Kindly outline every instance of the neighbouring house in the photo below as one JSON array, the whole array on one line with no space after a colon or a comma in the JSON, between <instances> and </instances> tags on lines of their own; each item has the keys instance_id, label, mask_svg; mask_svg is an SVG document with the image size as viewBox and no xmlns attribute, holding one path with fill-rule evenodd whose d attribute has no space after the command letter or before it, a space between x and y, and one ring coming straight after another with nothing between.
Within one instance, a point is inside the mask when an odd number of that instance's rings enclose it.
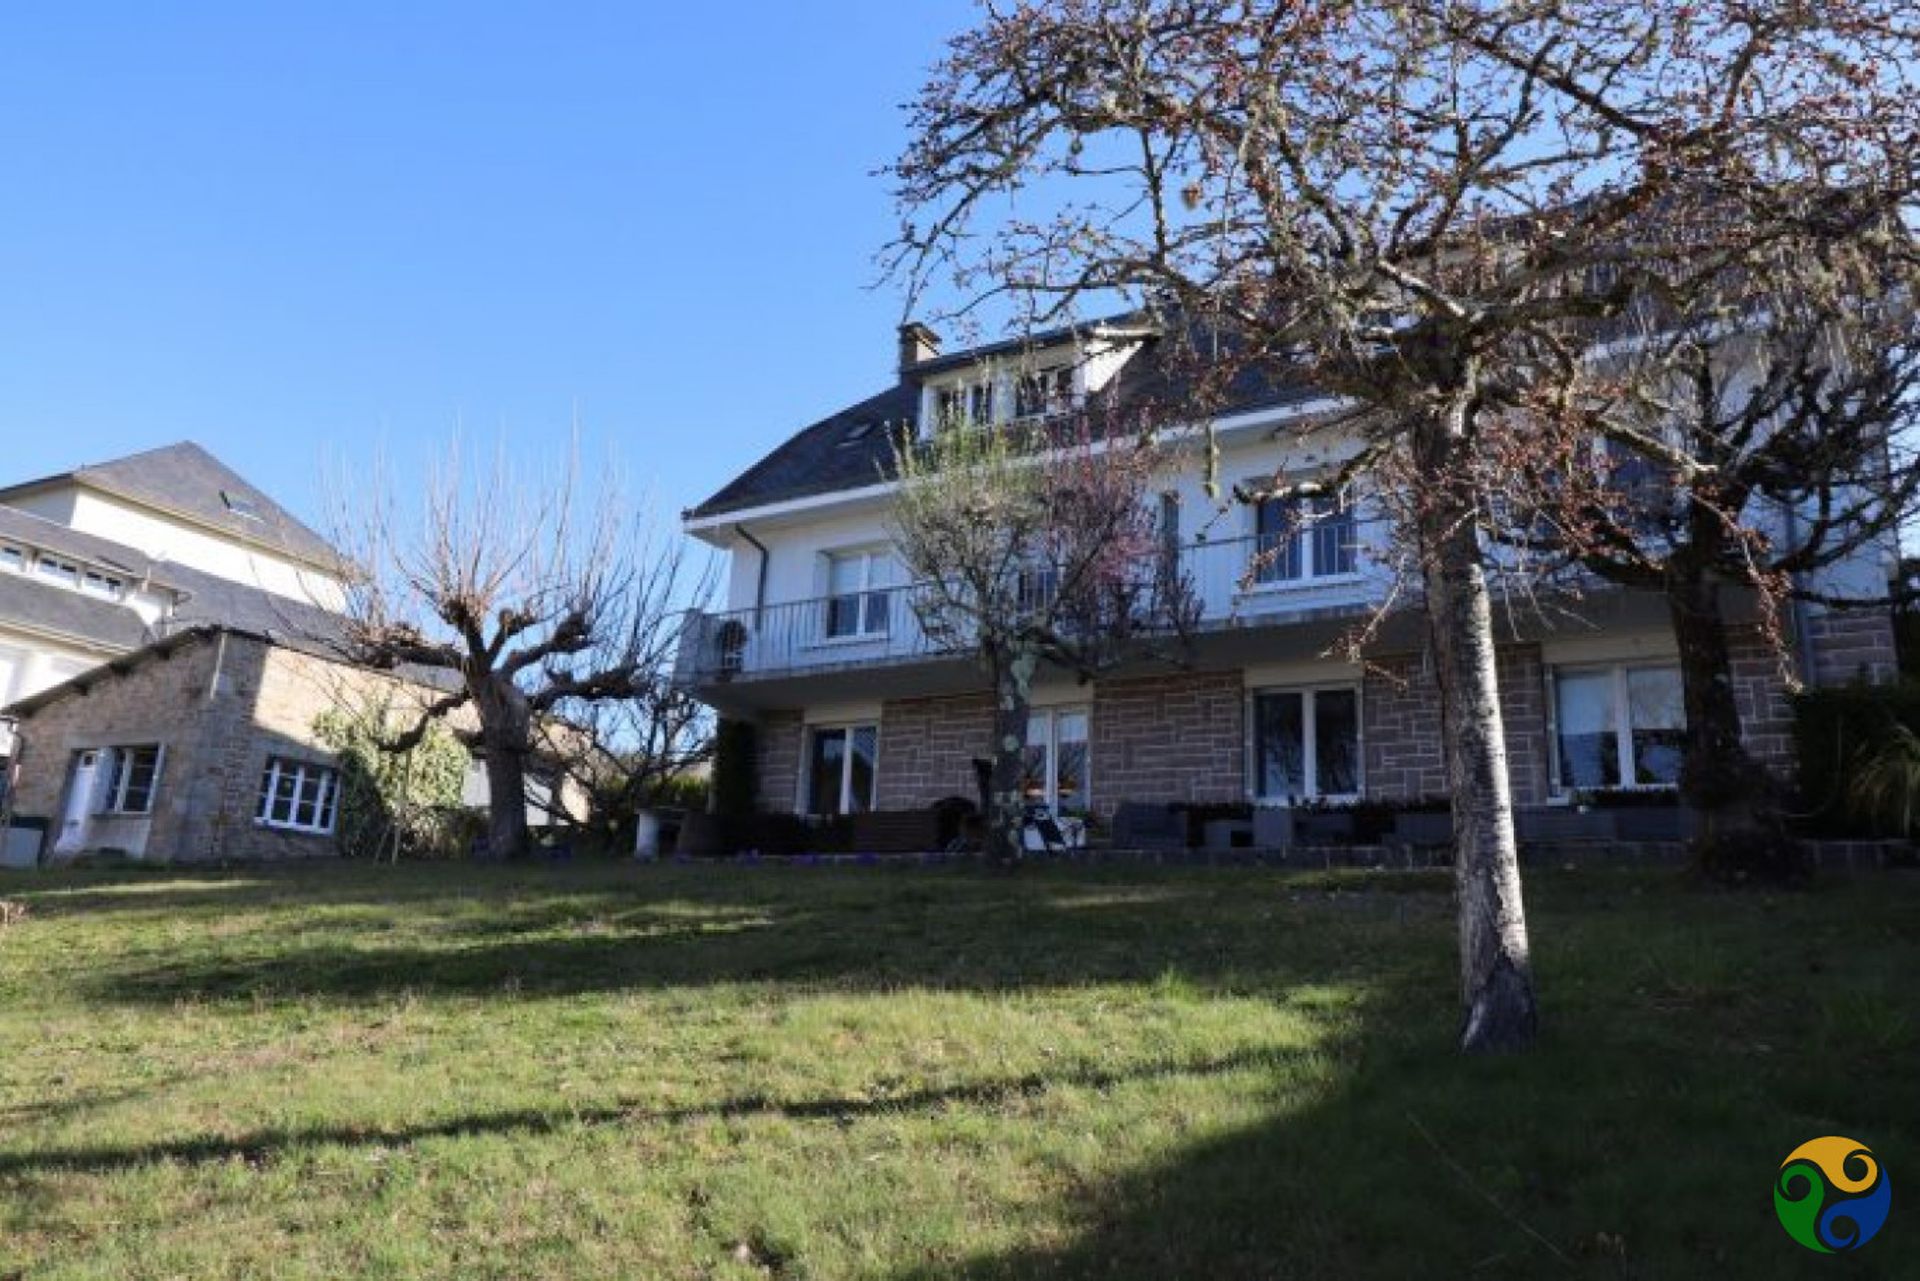
<instances>
[{"instance_id":1,"label":"neighbouring house","mask_svg":"<svg viewBox=\"0 0 1920 1281\"><path fill-rule=\"evenodd\" d=\"M16 826L5 831L4 862L29 862L107 850L155 860L264 858L333 853L339 774L313 729L320 710L388 688L403 700L437 692L429 675L403 680L355 668L339 658L340 610L346 600L348 566L327 542L195 443L182 443L0 489L0 780L12 780L0 806ZM552 797L554 771L534 770L530 791L536 825L582 810L579 796ZM466 799L484 805L484 775L477 759L468 773Z\"/></svg>"},{"instance_id":2,"label":"neighbouring house","mask_svg":"<svg viewBox=\"0 0 1920 1281\"><path fill-rule=\"evenodd\" d=\"M923 808L944 797L976 795L973 760L987 752L990 703L977 665L928 643L887 533L894 442L956 416L984 424L1064 412L1088 400L1178 396L1178 379L1152 328L1120 321L945 354L925 326L903 326L893 384L800 431L683 517L688 533L731 556L727 609L698 617L684 639L678 679L724 716L756 723L759 801L768 810L817 816ZM1338 497L1223 506L1208 496L1198 449L1155 497L1167 548L1198 595L1202 615L1184 668L1139 663L1083 685L1060 673L1038 686L1029 734L1028 794L1061 812L1109 816L1123 802L1242 802L1279 807L1364 798L1411 799L1444 793L1440 707L1418 609L1390 614L1360 664L1328 656L1344 633L1376 610L1390 584L1384 516L1360 484ZM1518 613L1502 622L1500 674L1514 797L1522 807L1552 807L1594 789L1670 789L1676 781L1684 716L1674 640L1662 599L1603 587L1586 593L1573 620ZM1260 386L1212 415L1222 485L1327 474L1356 447L1324 423L1332 406L1310 387ZM1802 607L1793 615L1792 660L1807 683L1889 678L1896 664L1888 614ZM1739 702L1749 745L1761 760L1784 767L1791 752L1785 674L1775 653L1749 628L1735 637ZM1887 579L1891 550L1828 571L1854 589Z\"/></svg>"}]
</instances>

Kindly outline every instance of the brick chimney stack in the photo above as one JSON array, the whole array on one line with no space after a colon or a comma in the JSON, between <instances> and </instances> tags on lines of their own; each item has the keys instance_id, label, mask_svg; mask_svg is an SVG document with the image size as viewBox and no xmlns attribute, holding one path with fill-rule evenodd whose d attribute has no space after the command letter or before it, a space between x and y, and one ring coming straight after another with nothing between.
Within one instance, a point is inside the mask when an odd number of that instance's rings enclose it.
<instances>
[{"instance_id":1,"label":"brick chimney stack","mask_svg":"<svg viewBox=\"0 0 1920 1281\"><path fill-rule=\"evenodd\" d=\"M940 353L940 338L930 327L919 322L909 321L898 328L898 371L904 376L916 366L937 357Z\"/></svg>"}]
</instances>

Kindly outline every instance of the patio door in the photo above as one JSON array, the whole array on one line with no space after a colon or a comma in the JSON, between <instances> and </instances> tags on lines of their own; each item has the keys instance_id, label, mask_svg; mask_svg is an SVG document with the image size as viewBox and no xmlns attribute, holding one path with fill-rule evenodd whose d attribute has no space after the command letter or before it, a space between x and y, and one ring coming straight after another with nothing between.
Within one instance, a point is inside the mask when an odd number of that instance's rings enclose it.
<instances>
[{"instance_id":1,"label":"patio door","mask_svg":"<svg viewBox=\"0 0 1920 1281\"><path fill-rule=\"evenodd\" d=\"M1359 692L1351 686L1259 691L1252 699L1252 776L1258 801L1286 804L1315 799L1355 797L1361 792Z\"/></svg>"},{"instance_id":2,"label":"patio door","mask_svg":"<svg viewBox=\"0 0 1920 1281\"><path fill-rule=\"evenodd\" d=\"M97 789L102 754L94 749L75 754L60 832L54 846L55 852L66 853L76 852L84 846L87 822L92 810Z\"/></svg>"}]
</instances>

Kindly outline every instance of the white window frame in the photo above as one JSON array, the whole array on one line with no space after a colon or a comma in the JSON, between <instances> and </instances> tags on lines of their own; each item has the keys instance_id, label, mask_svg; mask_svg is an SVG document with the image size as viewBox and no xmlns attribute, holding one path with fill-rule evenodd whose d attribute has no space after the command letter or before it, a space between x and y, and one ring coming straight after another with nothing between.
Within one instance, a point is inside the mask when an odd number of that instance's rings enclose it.
<instances>
[{"instance_id":1,"label":"white window frame","mask_svg":"<svg viewBox=\"0 0 1920 1281\"><path fill-rule=\"evenodd\" d=\"M1031 422L1070 412L1080 400L1082 385L1078 362L1068 359L1059 362L1017 371L1011 382L1008 410L1010 422ZM1031 382L1036 384L1041 394L1041 402L1038 408L1023 409L1020 403L1023 386Z\"/></svg>"},{"instance_id":2,"label":"white window frame","mask_svg":"<svg viewBox=\"0 0 1920 1281\"><path fill-rule=\"evenodd\" d=\"M1248 505L1249 540L1257 557L1266 550L1259 546L1261 513L1268 503L1283 501L1302 503L1314 501L1319 497L1331 497L1339 510L1351 516L1353 566L1349 569L1321 572L1315 535L1322 522L1317 520L1299 525L1288 537L1299 541L1301 573L1294 576L1281 576L1276 571L1280 558L1257 569L1248 590L1255 592L1297 590L1304 587L1351 582L1361 578L1360 517L1358 495L1348 486L1330 495L1284 500L1270 499Z\"/></svg>"},{"instance_id":3,"label":"white window frame","mask_svg":"<svg viewBox=\"0 0 1920 1281\"><path fill-rule=\"evenodd\" d=\"M331 835L337 827L341 771L331 765L270 755L262 775L254 822L261 827L318 835ZM293 779L293 789L284 818L276 818L273 813L281 779ZM313 786L313 821L304 824L297 819L309 785Z\"/></svg>"},{"instance_id":4,"label":"white window frame","mask_svg":"<svg viewBox=\"0 0 1920 1281\"><path fill-rule=\"evenodd\" d=\"M123 580L95 569L84 569L79 587L84 593L109 599L118 599L124 587Z\"/></svg>"},{"instance_id":5,"label":"white window frame","mask_svg":"<svg viewBox=\"0 0 1920 1281\"><path fill-rule=\"evenodd\" d=\"M1042 770L1043 800L1052 813L1059 815L1058 773L1061 717L1077 715L1082 718L1086 726L1085 744L1087 749L1082 791L1075 803L1078 811L1091 813L1093 792L1092 765L1092 708L1090 704L1065 704L1060 706L1038 707L1030 710L1026 745L1028 749L1039 747L1043 749L1045 763ZM1044 722L1044 739L1036 740L1033 730L1036 722Z\"/></svg>"},{"instance_id":6,"label":"white window frame","mask_svg":"<svg viewBox=\"0 0 1920 1281\"><path fill-rule=\"evenodd\" d=\"M1621 782L1600 786L1606 791L1670 792L1677 790L1678 783L1641 783L1634 780L1637 773L1629 690L1629 674L1634 671L1671 670L1678 673L1680 661L1676 658L1551 664L1545 672L1551 794L1556 800L1568 800L1584 789L1571 786L1563 781L1559 726L1561 715L1558 696L1560 675L1608 673L1610 680L1616 739L1616 771Z\"/></svg>"},{"instance_id":7,"label":"white window frame","mask_svg":"<svg viewBox=\"0 0 1920 1281\"><path fill-rule=\"evenodd\" d=\"M813 742L819 733L840 732L846 734L846 747L841 760L838 799L839 805L838 816L849 816L854 812L851 807L852 779L854 755L852 748L854 733L869 728L873 733L874 749L871 786L872 792L866 813L877 808L881 765L881 727L878 719L845 722L825 722L806 724L802 730L800 784L796 805L797 812L812 817L830 817L824 814L816 814L811 807L814 761Z\"/></svg>"},{"instance_id":8,"label":"white window frame","mask_svg":"<svg viewBox=\"0 0 1920 1281\"><path fill-rule=\"evenodd\" d=\"M59 582L73 589L78 589L81 584L81 570L78 563L43 553L36 555L35 564L36 574L40 577Z\"/></svg>"},{"instance_id":9,"label":"white window frame","mask_svg":"<svg viewBox=\"0 0 1920 1281\"><path fill-rule=\"evenodd\" d=\"M890 570L892 563L890 550L883 547L851 547L821 552L824 583L821 632L824 643L844 643L883 638L889 634L892 622L893 602L888 594L893 588L884 582L876 585L876 570ZM834 589L834 570L837 563L854 561L857 557L860 563L859 587L849 592L839 592ZM833 630L835 603L844 596L852 596L858 600L854 630L838 632ZM881 597L885 608L881 610L882 625L876 628L869 625L872 615L869 601L876 596ZM878 576L884 579L890 575L883 572Z\"/></svg>"},{"instance_id":10,"label":"white window frame","mask_svg":"<svg viewBox=\"0 0 1920 1281\"><path fill-rule=\"evenodd\" d=\"M14 572L23 573L27 571L29 558L24 547L10 544L0 545L0 568Z\"/></svg>"},{"instance_id":11,"label":"white window frame","mask_svg":"<svg viewBox=\"0 0 1920 1281\"><path fill-rule=\"evenodd\" d=\"M1356 681L1331 683L1270 685L1248 689L1245 709L1247 788L1251 802L1264 807L1287 808L1294 802L1351 802L1366 796L1366 748L1363 689ZM1302 695L1302 757L1303 791L1295 797L1261 795L1262 777L1257 709L1259 697L1290 694ZM1317 700L1319 693L1350 692L1354 699L1355 733L1355 791L1329 794L1320 790L1317 733Z\"/></svg>"},{"instance_id":12,"label":"white window frame","mask_svg":"<svg viewBox=\"0 0 1920 1281\"><path fill-rule=\"evenodd\" d=\"M107 769L101 784L102 790L95 811L98 815L120 817L144 817L153 813L163 778L166 755L165 745L156 742L113 746L99 749L106 759ZM127 797L132 771L130 764L133 754L150 751L154 754L153 770L147 789L143 807L136 809L127 807Z\"/></svg>"}]
</instances>

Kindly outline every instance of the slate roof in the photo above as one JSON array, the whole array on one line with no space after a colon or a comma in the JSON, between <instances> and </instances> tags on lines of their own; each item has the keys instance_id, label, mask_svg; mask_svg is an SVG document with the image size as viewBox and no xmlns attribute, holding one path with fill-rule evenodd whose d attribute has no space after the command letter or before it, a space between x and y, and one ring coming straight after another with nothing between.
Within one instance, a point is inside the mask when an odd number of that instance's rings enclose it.
<instances>
[{"instance_id":1,"label":"slate roof","mask_svg":"<svg viewBox=\"0 0 1920 1281\"><path fill-rule=\"evenodd\" d=\"M332 639L338 636L341 619L324 609L179 563L155 561L132 547L0 504L0 541L70 556L82 562L119 571L132 586L145 580L180 597L171 616L150 628L129 605L39 579L32 574L0 570L0 622L8 621L121 649L137 648L163 636L203 624L221 624L253 632Z\"/></svg>"},{"instance_id":2,"label":"slate roof","mask_svg":"<svg viewBox=\"0 0 1920 1281\"><path fill-rule=\"evenodd\" d=\"M894 442L916 422L920 405L920 379L1024 347L1041 347L1070 338L1074 331L1065 329L1029 338L1002 342L942 355L914 367L907 378L796 433L705 501L683 513L685 519L708 518L791 500L860 488L893 478ZM1186 386L1168 342L1148 337L1142 350L1124 365L1113 392L1120 403L1176 403L1185 398ZM1301 380L1245 368L1216 412L1241 412L1304 402L1324 394ZM1126 327L1139 321L1131 315L1100 324Z\"/></svg>"},{"instance_id":3,"label":"slate roof","mask_svg":"<svg viewBox=\"0 0 1920 1281\"><path fill-rule=\"evenodd\" d=\"M321 537L198 444L184 441L0 489L0 504L18 493L66 481L98 489L212 526L242 540L258 544L327 569L338 565L341 556ZM255 513L251 516L240 514L229 498Z\"/></svg>"}]
</instances>

